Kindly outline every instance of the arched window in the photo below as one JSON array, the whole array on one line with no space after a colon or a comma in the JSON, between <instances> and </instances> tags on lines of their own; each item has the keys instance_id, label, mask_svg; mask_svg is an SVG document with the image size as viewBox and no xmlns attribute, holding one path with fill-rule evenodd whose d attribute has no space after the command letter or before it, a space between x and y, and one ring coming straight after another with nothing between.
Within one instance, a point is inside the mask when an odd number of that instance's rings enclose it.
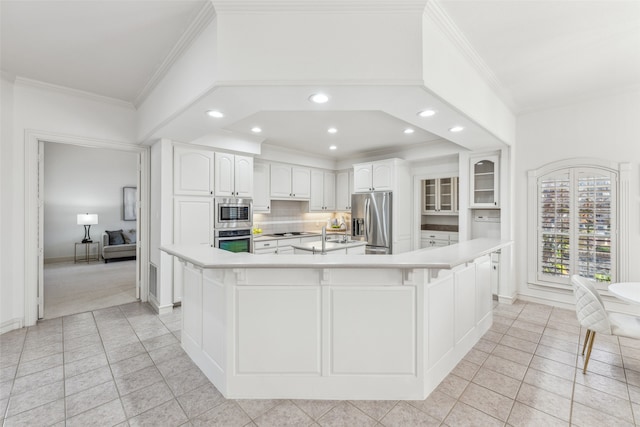
<instances>
[{"instance_id":1,"label":"arched window","mask_svg":"<svg viewBox=\"0 0 640 427\"><path fill-rule=\"evenodd\" d=\"M529 283L570 286L570 276L575 274L607 283L619 281L620 263L618 257L620 245L619 236L619 167L597 161L572 160L550 164L529 173L529 241L530 245L529 264Z\"/></svg>"}]
</instances>

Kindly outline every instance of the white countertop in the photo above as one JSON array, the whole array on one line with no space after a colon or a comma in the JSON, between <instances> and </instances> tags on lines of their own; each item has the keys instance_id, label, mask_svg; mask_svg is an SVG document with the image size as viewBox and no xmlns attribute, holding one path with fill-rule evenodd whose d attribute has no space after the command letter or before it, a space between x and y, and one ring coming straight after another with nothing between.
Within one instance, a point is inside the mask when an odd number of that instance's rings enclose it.
<instances>
[{"instance_id":1,"label":"white countertop","mask_svg":"<svg viewBox=\"0 0 640 427\"><path fill-rule=\"evenodd\" d=\"M483 255L493 252L510 245L510 241L486 238L481 238L439 248L429 248L393 255L351 255L347 257L339 254L330 254L320 257L311 254L279 255L256 255L248 253L234 253L214 248L208 245L167 245L159 248L163 251L202 268L416 268L449 269L473 260Z\"/></svg>"},{"instance_id":2,"label":"white countertop","mask_svg":"<svg viewBox=\"0 0 640 427\"><path fill-rule=\"evenodd\" d=\"M367 242L355 240L350 240L345 243L329 242L330 241L325 242L325 251L328 252L361 246L365 246ZM322 249L322 240L317 240L319 241L308 242L297 244L290 245L295 249L297 249L311 252L315 249L318 254Z\"/></svg>"}]
</instances>

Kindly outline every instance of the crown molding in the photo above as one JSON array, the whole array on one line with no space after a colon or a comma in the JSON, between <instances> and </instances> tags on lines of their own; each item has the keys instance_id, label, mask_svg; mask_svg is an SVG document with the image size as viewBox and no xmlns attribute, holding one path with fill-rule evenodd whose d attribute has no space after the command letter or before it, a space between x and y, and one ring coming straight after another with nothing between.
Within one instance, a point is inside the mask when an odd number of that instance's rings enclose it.
<instances>
[{"instance_id":1,"label":"crown molding","mask_svg":"<svg viewBox=\"0 0 640 427\"><path fill-rule=\"evenodd\" d=\"M175 63L188 49L193 42L212 21L215 18L216 12L211 2L207 0L194 19L176 43L160 65L133 101L133 103L137 108L145 101L150 94L166 75L171 68Z\"/></svg>"},{"instance_id":2,"label":"crown molding","mask_svg":"<svg viewBox=\"0 0 640 427\"><path fill-rule=\"evenodd\" d=\"M512 111L518 111L516 103L511 95L500 81L495 74L484 61L458 27L442 7L438 0L429 0L426 5L425 12L440 28L458 50L476 70L489 86L500 98L504 102L509 106Z\"/></svg>"},{"instance_id":3,"label":"crown molding","mask_svg":"<svg viewBox=\"0 0 640 427\"><path fill-rule=\"evenodd\" d=\"M16 86L32 87L46 90L60 93L71 96L83 98L90 100L122 107L133 110L135 110L135 107L132 103L118 99L105 96L81 90L27 78L16 75L15 82Z\"/></svg>"},{"instance_id":4,"label":"crown molding","mask_svg":"<svg viewBox=\"0 0 640 427\"><path fill-rule=\"evenodd\" d=\"M423 11L427 0L326 0L320 1L298 0L211 0L217 13L259 13L314 12L360 12L381 13L409 11Z\"/></svg>"}]
</instances>

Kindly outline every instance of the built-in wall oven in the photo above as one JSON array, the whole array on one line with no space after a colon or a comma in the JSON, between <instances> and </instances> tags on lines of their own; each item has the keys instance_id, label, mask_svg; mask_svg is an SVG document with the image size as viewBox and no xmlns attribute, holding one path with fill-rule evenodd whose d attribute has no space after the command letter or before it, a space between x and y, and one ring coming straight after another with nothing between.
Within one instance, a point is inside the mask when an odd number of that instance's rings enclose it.
<instances>
[{"instance_id":1,"label":"built-in wall oven","mask_svg":"<svg viewBox=\"0 0 640 427\"><path fill-rule=\"evenodd\" d=\"M233 198L219 197L214 199L214 247L231 252L253 252L252 217L253 219L252 204L252 199L246 198Z\"/></svg>"},{"instance_id":2,"label":"built-in wall oven","mask_svg":"<svg viewBox=\"0 0 640 427\"><path fill-rule=\"evenodd\" d=\"M218 229L214 230L214 247L231 252L246 252L253 253L253 238L251 229L232 229L228 228L226 229Z\"/></svg>"},{"instance_id":3,"label":"built-in wall oven","mask_svg":"<svg viewBox=\"0 0 640 427\"><path fill-rule=\"evenodd\" d=\"M251 229L252 225L252 219L253 215L252 210L252 199L246 198L225 198L219 197L214 199L215 208L214 229L233 228L237 229L242 228Z\"/></svg>"}]
</instances>

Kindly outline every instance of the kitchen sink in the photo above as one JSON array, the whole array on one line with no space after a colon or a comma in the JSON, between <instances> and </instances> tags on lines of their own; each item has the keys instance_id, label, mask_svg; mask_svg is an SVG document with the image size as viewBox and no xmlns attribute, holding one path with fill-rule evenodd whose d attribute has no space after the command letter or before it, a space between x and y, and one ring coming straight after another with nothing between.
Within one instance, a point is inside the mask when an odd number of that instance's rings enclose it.
<instances>
[{"instance_id":1,"label":"kitchen sink","mask_svg":"<svg viewBox=\"0 0 640 427\"><path fill-rule=\"evenodd\" d=\"M271 236L280 237L302 236L309 235L315 235L318 233L304 232L287 232L283 233L274 233L270 234Z\"/></svg>"},{"instance_id":2,"label":"kitchen sink","mask_svg":"<svg viewBox=\"0 0 640 427\"><path fill-rule=\"evenodd\" d=\"M349 243L352 241L350 240L345 240L341 238L339 239L328 239L325 241L332 243L340 243L344 244Z\"/></svg>"}]
</instances>

